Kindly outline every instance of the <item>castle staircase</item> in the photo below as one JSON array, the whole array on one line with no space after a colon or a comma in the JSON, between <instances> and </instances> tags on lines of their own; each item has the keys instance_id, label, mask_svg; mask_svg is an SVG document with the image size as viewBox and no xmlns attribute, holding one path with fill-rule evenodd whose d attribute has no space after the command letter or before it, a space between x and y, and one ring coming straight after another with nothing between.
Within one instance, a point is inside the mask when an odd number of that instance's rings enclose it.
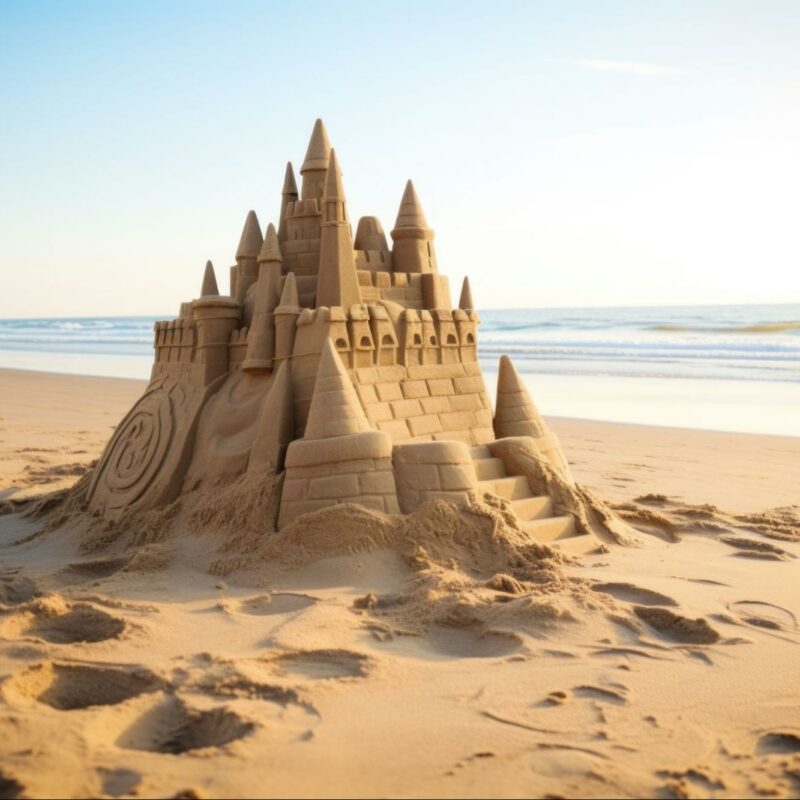
<instances>
[{"instance_id":1,"label":"castle staircase","mask_svg":"<svg viewBox=\"0 0 800 800\"><path fill-rule=\"evenodd\" d=\"M574 519L571 515L555 516L552 499L546 495L534 495L524 475L508 475L504 462L499 458L493 457L489 445L484 444L469 449L474 464L480 492L488 492L508 500L521 523L521 527L537 541L554 547L570 555L581 555L597 548L598 543L594 536L580 533L576 528Z\"/></svg>"}]
</instances>

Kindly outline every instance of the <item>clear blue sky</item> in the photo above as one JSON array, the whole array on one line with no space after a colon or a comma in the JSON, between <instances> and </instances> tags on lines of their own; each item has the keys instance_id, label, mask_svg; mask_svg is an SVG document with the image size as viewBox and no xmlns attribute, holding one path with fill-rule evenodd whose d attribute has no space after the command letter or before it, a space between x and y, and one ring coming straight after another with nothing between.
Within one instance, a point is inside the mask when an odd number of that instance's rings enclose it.
<instances>
[{"instance_id":1,"label":"clear blue sky","mask_svg":"<svg viewBox=\"0 0 800 800\"><path fill-rule=\"evenodd\" d=\"M12 2L0 5L0 316L167 313L198 292L204 261L212 258L224 285L247 209L255 208L263 225L276 218L285 160L301 163L314 118L323 116L342 166L352 219L375 213L390 230L405 181L413 177L429 220L436 230L440 269L450 275L454 293L467 272L479 307L797 301L800 296L800 238L797 234L800 171L800 2L437 2Z\"/></svg>"}]
</instances>

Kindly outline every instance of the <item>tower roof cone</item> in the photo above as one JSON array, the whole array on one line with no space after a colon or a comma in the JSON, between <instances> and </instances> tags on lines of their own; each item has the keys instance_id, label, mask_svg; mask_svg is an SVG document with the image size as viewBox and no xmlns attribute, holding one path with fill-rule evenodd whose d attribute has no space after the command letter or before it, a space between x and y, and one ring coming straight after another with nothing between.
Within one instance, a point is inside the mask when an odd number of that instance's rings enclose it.
<instances>
[{"instance_id":1,"label":"tower roof cone","mask_svg":"<svg viewBox=\"0 0 800 800\"><path fill-rule=\"evenodd\" d=\"M331 148L329 138L322 119L317 119L314 126L304 161L300 171L302 174L310 170L325 170L328 166L328 159Z\"/></svg>"},{"instance_id":2,"label":"tower roof cone","mask_svg":"<svg viewBox=\"0 0 800 800\"><path fill-rule=\"evenodd\" d=\"M419 228L428 229L428 224L412 181L408 180L404 191L395 225L395 228Z\"/></svg>"},{"instance_id":3,"label":"tower roof cone","mask_svg":"<svg viewBox=\"0 0 800 800\"><path fill-rule=\"evenodd\" d=\"M286 277L283 287L279 302L279 307L299 307L299 298L296 284L296 280L294 272L289 272Z\"/></svg>"},{"instance_id":4,"label":"tower roof cone","mask_svg":"<svg viewBox=\"0 0 800 800\"><path fill-rule=\"evenodd\" d=\"M502 355L499 362L496 407L494 422L495 435L499 438L514 436L524 436L541 437L549 432L523 382L508 356Z\"/></svg>"},{"instance_id":5,"label":"tower roof cone","mask_svg":"<svg viewBox=\"0 0 800 800\"><path fill-rule=\"evenodd\" d=\"M360 217L357 228L354 245L354 249L359 250L371 250L388 252L388 246L385 233L381 224L378 218L374 216Z\"/></svg>"},{"instance_id":6,"label":"tower roof cone","mask_svg":"<svg viewBox=\"0 0 800 800\"><path fill-rule=\"evenodd\" d=\"M474 310L475 306L472 296L469 278L465 276L462 286L459 303L459 308L463 310Z\"/></svg>"},{"instance_id":7,"label":"tower roof cone","mask_svg":"<svg viewBox=\"0 0 800 800\"><path fill-rule=\"evenodd\" d=\"M273 224L269 223L263 243L258 258L259 263L268 262L282 262L282 257L279 244L277 232Z\"/></svg>"},{"instance_id":8,"label":"tower roof cone","mask_svg":"<svg viewBox=\"0 0 800 800\"><path fill-rule=\"evenodd\" d=\"M320 439L359 433L372 430L370 426L350 378L331 340L327 338L323 346L304 436L305 439Z\"/></svg>"},{"instance_id":9,"label":"tower roof cone","mask_svg":"<svg viewBox=\"0 0 800 800\"><path fill-rule=\"evenodd\" d=\"M214 270L212 262L210 260L206 263L201 290L201 297L214 296L218 296L219 292Z\"/></svg>"},{"instance_id":10,"label":"tower roof cone","mask_svg":"<svg viewBox=\"0 0 800 800\"><path fill-rule=\"evenodd\" d=\"M335 149L331 148L325 187L323 198L326 201L335 200L344 203L346 199L345 196L342 181L342 173L337 160Z\"/></svg>"},{"instance_id":11,"label":"tower roof cone","mask_svg":"<svg viewBox=\"0 0 800 800\"><path fill-rule=\"evenodd\" d=\"M297 198L298 194L298 190L292 164L291 162L287 162L284 182L282 190L282 195Z\"/></svg>"},{"instance_id":12,"label":"tower roof cone","mask_svg":"<svg viewBox=\"0 0 800 800\"><path fill-rule=\"evenodd\" d=\"M260 226L255 211L250 210L247 215L238 247L236 253L236 259L256 259L262 246L263 242Z\"/></svg>"}]
</instances>

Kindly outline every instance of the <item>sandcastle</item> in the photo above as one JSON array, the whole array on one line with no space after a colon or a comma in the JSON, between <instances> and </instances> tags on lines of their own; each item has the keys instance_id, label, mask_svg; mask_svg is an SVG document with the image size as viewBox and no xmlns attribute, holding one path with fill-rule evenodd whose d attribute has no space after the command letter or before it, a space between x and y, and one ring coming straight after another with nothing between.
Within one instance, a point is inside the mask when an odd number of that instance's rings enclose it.
<instances>
[{"instance_id":1,"label":"sandcastle","mask_svg":"<svg viewBox=\"0 0 800 800\"><path fill-rule=\"evenodd\" d=\"M546 426L509 358L501 357L494 414L477 358L478 315L465 277L457 309L453 307L447 278L438 271L434 239L412 182L407 182L389 244L380 222L374 215L360 218L353 238L338 159L321 120L316 121L301 172L299 193L291 163L287 165L277 228L270 223L263 234L254 210L247 215L230 278L230 295L220 295L213 265L207 262L199 298L181 304L177 319L155 323L155 359L148 388L115 431L92 476L88 497L90 511L113 522L129 512L160 507L187 493L243 476L275 481L281 496L274 525L279 530L309 514L337 503L356 503L389 514L408 514L433 497L466 506L484 492L506 499L532 539L581 553L598 545L592 533L577 530L574 516L556 513L552 497L535 493L507 441L513 437L533 447L567 483L572 480L558 442Z\"/></svg>"}]
</instances>

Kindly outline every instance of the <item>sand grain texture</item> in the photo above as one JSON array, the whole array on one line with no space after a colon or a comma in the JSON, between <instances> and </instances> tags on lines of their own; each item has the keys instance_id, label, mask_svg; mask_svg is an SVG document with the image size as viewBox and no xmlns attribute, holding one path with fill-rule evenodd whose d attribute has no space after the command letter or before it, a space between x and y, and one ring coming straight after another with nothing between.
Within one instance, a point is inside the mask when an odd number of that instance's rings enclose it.
<instances>
[{"instance_id":1,"label":"sand grain texture","mask_svg":"<svg viewBox=\"0 0 800 800\"><path fill-rule=\"evenodd\" d=\"M639 547L608 546L608 552L571 562L525 540L502 504L484 500L463 511L433 500L408 518L349 508L327 509L276 535L245 509L226 514L251 487L220 486L217 502L190 502L113 527L85 525L74 514L79 498L39 516L0 515L0 797L369 796L797 797L800 792L799 635L800 512L790 476L800 474L798 440L553 420L576 478L593 494L608 499L641 534ZM78 478L59 467L92 462L141 383L3 372L0 484L7 501L66 486ZM39 484L28 466L49 471L49 482ZM258 511L273 502L268 486L259 497Z\"/></svg>"}]
</instances>

